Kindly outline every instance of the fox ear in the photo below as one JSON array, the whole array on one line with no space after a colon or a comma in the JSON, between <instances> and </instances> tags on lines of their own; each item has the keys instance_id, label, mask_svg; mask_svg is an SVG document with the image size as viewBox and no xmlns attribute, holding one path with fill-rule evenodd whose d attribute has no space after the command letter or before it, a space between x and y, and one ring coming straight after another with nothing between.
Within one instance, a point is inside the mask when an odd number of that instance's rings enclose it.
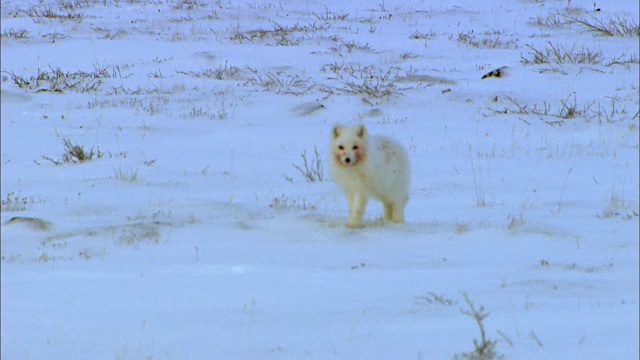
<instances>
[{"instance_id":1,"label":"fox ear","mask_svg":"<svg viewBox=\"0 0 640 360\"><path fill-rule=\"evenodd\" d=\"M367 131L364 125L359 125L357 135L359 136L357 137L364 138L366 136L367 132Z\"/></svg>"},{"instance_id":2,"label":"fox ear","mask_svg":"<svg viewBox=\"0 0 640 360\"><path fill-rule=\"evenodd\" d=\"M335 125L332 131L333 137L334 139L338 137L340 134L340 132L341 126L337 125Z\"/></svg>"}]
</instances>

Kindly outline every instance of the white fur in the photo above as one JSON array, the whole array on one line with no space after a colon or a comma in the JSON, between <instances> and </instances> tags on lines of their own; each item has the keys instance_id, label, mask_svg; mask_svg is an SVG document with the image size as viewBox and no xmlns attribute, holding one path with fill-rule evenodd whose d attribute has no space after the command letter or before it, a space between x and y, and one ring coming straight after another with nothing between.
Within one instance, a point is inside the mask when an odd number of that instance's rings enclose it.
<instances>
[{"instance_id":1,"label":"white fur","mask_svg":"<svg viewBox=\"0 0 640 360\"><path fill-rule=\"evenodd\" d=\"M332 131L330 168L332 176L345 193L349 208L349 216L348 227L361 227L365 209L369 198L372 197L382 202L384 206L384 219L398 223L404 222L404 208L409 198L410 173L408 156L403 146L391 138L380 136L368 136L366 129L363 124L351 127L335 126Z\"/></svg>"}]
</instances>

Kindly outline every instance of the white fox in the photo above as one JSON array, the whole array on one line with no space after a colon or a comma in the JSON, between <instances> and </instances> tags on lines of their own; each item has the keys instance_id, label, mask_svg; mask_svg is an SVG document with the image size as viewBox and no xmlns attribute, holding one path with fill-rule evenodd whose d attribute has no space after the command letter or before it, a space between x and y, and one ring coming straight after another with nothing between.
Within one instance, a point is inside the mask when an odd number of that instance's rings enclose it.
<instances>
[{"instance_id":1,"label":"white fox","mask_svg":"<svg viewBox=\"0 0 640 360\"><path fill-rule=\"evenodd\" d=\"M384 206L384 220L400 223L404 222L404 208L409 198L410 171L407 153L401 144L391 138L380 136L368 136L366 127L362 124L350 127L336 125L332 131L330 168L332 176L345 193L349 208L349 221L345 226L355 228L362 227L362 220L369 196L382 202Z\"/></svg>"}]
</instances>

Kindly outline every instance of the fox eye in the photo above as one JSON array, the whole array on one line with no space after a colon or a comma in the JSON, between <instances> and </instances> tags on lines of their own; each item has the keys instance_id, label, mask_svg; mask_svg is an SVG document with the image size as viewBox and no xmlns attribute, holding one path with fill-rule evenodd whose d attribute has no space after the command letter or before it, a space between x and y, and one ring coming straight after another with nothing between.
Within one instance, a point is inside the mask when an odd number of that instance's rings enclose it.
<instances>
[{"instance_id":1,"label":"fox eye","mask_svg":"<svg viewBox=\"0 0 640 360\"><path fill-rule=\"evenodd\" d=\"M344 146L340 145L338 146L339 150L344 150Z\"/></svg>"},{"instance_id":2,"label":"fox eye","mask_svg":"<svg viewBox=\"0 0 640 360\"><path fill-rule=\"evenodd\" d=\"M359 146L355 145L351 148L354 150L358 150L358 147Z\"/></svg>"}]
</instances>

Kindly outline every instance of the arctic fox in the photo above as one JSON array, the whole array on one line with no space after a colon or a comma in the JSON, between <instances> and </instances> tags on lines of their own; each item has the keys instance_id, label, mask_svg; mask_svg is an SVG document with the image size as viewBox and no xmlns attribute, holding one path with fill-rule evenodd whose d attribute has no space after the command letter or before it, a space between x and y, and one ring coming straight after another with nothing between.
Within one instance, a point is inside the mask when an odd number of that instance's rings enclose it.
<instances>
[{"instance_id":1,"label":"arctic fox","mask_svg":"<svg viewBox=\"0 0 640 360\"><path fill-rule=\"evenodd\" d=\"M408 156L403 146L391 138L380 136L368 136L366 127L362 124L351 127L337 125L332 129L330 170L332 176L345 193L349 209L349 220L346 226L354 228L362 227L362 221L368 198L372 197L382 202L384 206L384 220L400 223L404 222L404 208L409 198L410 173Z\"/></svg>"}]
</instances>

